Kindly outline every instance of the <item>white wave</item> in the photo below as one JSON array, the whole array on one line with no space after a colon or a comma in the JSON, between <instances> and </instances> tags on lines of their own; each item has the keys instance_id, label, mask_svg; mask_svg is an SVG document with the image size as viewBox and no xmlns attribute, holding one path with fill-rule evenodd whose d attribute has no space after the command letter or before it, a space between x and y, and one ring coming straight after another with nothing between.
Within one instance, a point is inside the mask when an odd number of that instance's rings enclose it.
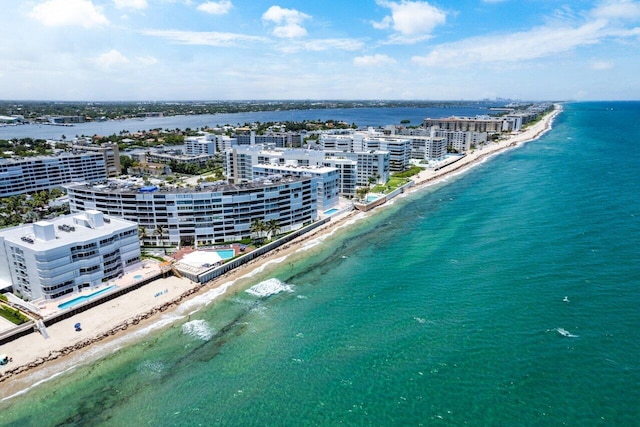
<instances>
[{"instance_id":1,"label":"white wave","mask_svg":"<svg viewBox=\"0 0 640 427\"><path fill-rule=\"evenodd\" d=\"M292 286L285 283L276 278L272 278L261 282L245 291L251 295L263 298L283 292L293 292Z\"/></svg>"},{"instance_id":2,"label":"white wave","mask_svg":"<svg viewBox=\"0 0 640 427\"><path fill-rule=\"evenodd\" d=\"M571 334L571 333L563 328L557 328L556 331L561 335L567 337L578 337L578 335Z\"/></svg>"},{"instance_id":3,"label":"white wave","mask_svg":"<svg viewBox=\"0 0 640 427\"><path fill-rule=\"evenodd\" d=\"M182 330L183 334L191 336L199 339L205 341L207 341L211 339L214 333L208 323L204 320L199 319L188 322L182 325Z\"/></svg>"}]
</instances>

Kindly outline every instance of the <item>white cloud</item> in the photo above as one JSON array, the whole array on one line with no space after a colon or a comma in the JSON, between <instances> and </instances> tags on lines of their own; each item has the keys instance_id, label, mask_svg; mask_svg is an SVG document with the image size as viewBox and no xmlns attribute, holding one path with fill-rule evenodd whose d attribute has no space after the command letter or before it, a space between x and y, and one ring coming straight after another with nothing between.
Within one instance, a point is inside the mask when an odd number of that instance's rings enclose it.
<instances>
[{"instance_id":1,"label":"white cloud","mask_svg":"<svg viewBox=\"0 0 640 427\"><path fill-rule=\"evenodd\" d=\"M113 0L114 5L118 9L134 9L138 10L147 9L148 5L146 0Z\"/></svg>"},{"instance_id":2,"label":"white cloud","mask_svg":"<svg viewBox=\"0 0 640 427\"><path fill-rule=\"evenodd\" d=\"M163 38L179 44L196 45L202 45L222 47L241 45L252 42L266 42L265 38L234 33L212 32L197 32L166 30L145 30L141 32L146 35Z\"/></svg>"},{"instance_id":3,"label":"white cloud","mask_svg":"<svg viewBox=\"0 0 640 427\"><path fill-rule=\"evenodd\" d=\"M289 41L276 47L281 51L287 53L296 53L302 51L311 51L315 52L331 50L356 51L361 49L365 46L362 41L354 39L315 39L317 40L299 41Z\"/></svg>"},{"instance_id":4,"label":"white cloud","mask_svg":"<svg viewBox=\"0 0 640 427\"><path fill-rule=\"evenodd\" d=\"M354 65L364 67L381 67L395 64L396 62L394 59L386 55L380 54L373 55L356 57L353 61Z\"/></svg>"},{"instance_id":5,"label":"white cloud","mask_svg":"<svg viewBox=\"0 0 640 427\"><path fill-rule=\"evenodd\" d=\"M276 37L285 38L296 38L305 36L307 34L306 30L301 24L306 20L311 18L311 16L294 9L281 8L280 6L274 5L269 8L262 16L262 20L266 22L275 24L275 28L273 29L273 33Z\"/></svg>"},{"instance_id":6,"label":"white cloud","mask_svg":"<svg viewBox=\"0 0 640 427\"><path fill-rule=\"evenodd\" d=\"M80 26L86 28L110 24L108 20L102 12L102 8L93 4L91 0L48 0L35 5L29 14L30 17L39 21L46 26L54 27L57 26Z\"/></svg>"},{"instance_id":7,"label":"white cloud","mask_svg":"<svg viewBox=\"0 0 640 427\"><path fill-rule=\"evenodd\" d=\"M614 63L613 63L609 61L599 60L595 60L591 62L590 67L594 70L595 70L599 71L612 69L614 67Z\"/></svg>"},{"instance_id":8,"label":"white cloud","mask_svg":"<svg viewBox=\"0 0 640 427\"><path fill-rule=\"evenodd\" d=\"M214 15L223 15L229 12L229 11L233 6L230 0L221 0L219 1L208 1L199 5L197 8L198 10Z\"/></svg>"},{"instance_id":9,"label":"white cloud","mask_svg":"<svg viewBox=\"0 0 640 427\"><path fill-rule=\"evenodd\" d=\"M391 15L384 17L382 21L378 22L371 22L375 29L386 29L391 28L398 33L388 40L392 43L412 43L430 38L432 32L436 27L445 23L446 19L446 13L442 10L432 5L425 1L413 1L403 0L399 2L394 2L386 0L377 0L377 5L391 9Z\"/></svg>"},{"instance_id":10,"label":"white cloud","mask_svg":"<svg viewBox=\"0 0 640 427\"><path fill-rule=\"evenodd\" d=\"M116 49L113 49L109 51L100 55L93 59L94 64L104 68L112 68L121 65L127 64L131 61Z\"/></svg>"},{"instance_id":11,"label":"white cloud","mask_svg":"<svg viewBox=\"0 0 640 427\"><path fill-rule=\"evenodd\" d=\"M571 50L577 47L598 43L606 34L606 20L597 20L574 28L570 27L540 27L527 31L503 35L474 37L457 42L442 44L436 47L428 54L424 56L413 56L412 61L420 65L431 66L457 67L487 63L511 63L546 57Z\"/></svg>"},{"instance_id":12,"label":"white cloud","mask_svg":"<svg viewBox=\"0 0 640 427\"><path fill-rule=\"evenodd\" d=\"M640 17L640 3L630 0L608 0L602 2L592 11L592 15L596 18L613 19L636 19Z\"/></svg>"}]
</instances>

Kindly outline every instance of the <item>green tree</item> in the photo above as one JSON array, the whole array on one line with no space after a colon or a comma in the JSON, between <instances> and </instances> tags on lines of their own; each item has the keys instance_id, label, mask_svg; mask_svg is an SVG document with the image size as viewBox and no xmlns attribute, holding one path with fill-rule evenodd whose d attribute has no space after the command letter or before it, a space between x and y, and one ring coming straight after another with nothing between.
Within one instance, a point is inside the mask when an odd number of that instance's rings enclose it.
<instances>
[{"instance_id":1,"label":"green tree","mask_svg":"<svg viewBox=\"0 0 640 427\"><path fill-rule=\"evenodd\" d=\"M262 241L264 237L263 235L266 230L266 227L265 222L259 219L254 219L251 224L250 228L250 232L255 235L254 240L256 242Z\"/></svg>"},{"instance_id":2,"label":"green tree","mask_svg":"<svg viewBox=\"0 0 640 427\"><path fill-rule=\"evenodd\" d=\"M166 232L166 228L164 226L160 225L158 225L154 231L154 234L157 238L158 243L162 243L163 247L164 245L163 238Z\"/></svg>"},{"instance_id":3,"label":"green tree","mask_svg":"<svg viewBox=\"0 0 640 427\"><path fill-rule=\"evenodd\" d=\"M280 228L278 220L272 219L268 221L267 221L265 225L265 231L268 233L269 239L273 239L277 235Z\"/></svg>"}]
</instances>

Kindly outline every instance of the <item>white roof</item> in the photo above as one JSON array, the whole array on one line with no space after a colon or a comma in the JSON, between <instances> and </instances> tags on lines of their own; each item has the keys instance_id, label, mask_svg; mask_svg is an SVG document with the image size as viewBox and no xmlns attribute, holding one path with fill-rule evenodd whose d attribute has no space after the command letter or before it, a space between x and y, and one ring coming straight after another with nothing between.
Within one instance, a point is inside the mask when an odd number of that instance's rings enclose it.
<instances>
[{"instance_id":1,"label":"white roof","mask_svg":"<svg viewBox=\"0 0 640 427\"><path fill-rule=\"evenodd\" d=\"M205 266L206 264L210 265L214 265L222 261L223 259L217 252L213 251L194 251L184 256L180 261L180 263L189 265L195 267L199 268Z\"/></svg>"}]
</instances>

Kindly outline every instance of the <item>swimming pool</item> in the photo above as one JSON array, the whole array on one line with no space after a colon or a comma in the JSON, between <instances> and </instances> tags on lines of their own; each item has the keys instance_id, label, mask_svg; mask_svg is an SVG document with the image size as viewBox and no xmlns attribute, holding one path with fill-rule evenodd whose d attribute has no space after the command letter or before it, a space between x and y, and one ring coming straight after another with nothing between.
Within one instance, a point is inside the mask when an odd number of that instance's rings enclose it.
<instances>
[{"instance_id":1,"label":"swimming pool","mask_svg":"<svg viewBox=\"0 0 640 427\"><path fill-rule=\"evenodd\" d=\"M235 250L233 249L221 249L217 250L213 250L224 260L233 258L235 255Z\"/></svg>"},{"instance_id":2,"label":"swimming pool","mask_svg":"<svg viewBox=\"0 0 640 427\"><path fill-rule=\"evenodd\" d=\"M136 275L132 277L136 280L139 280L143 278L143 276L141 275Z\"/></svg>"},{"instance_id":3,"label":"swimming pool","mask_svg":"<svg viewBox=\"0 0 640 427\"><path fill-rule=\"evenodd\" d=\"M58 305L58 309L66 309L87 301L98 296L103 294L117 287L116 285L113 285L88 295L78 297L71 300Z\"/></svg>"},{"instance_id":4,"label":"swimming pool","mask_svg":"<svg viewBox=\"0 0 640 427\"><path fill-rule=\"evenodd\" d=\"M367 195L366 200L367 203L370 203L378 199L383 196L377 194L370 194L372 195Z\"/></svg>"},{"instance_id":5,"label":"swimming pool","mask_svg":"<svg viewBox=\"0 0 640 427\"><path fill-rule=\"evenodd\" d=\"M337 208L333 208L324 212L325 215L332 215L338 212L340 210Z\"/></svg>"}]
</instances>

